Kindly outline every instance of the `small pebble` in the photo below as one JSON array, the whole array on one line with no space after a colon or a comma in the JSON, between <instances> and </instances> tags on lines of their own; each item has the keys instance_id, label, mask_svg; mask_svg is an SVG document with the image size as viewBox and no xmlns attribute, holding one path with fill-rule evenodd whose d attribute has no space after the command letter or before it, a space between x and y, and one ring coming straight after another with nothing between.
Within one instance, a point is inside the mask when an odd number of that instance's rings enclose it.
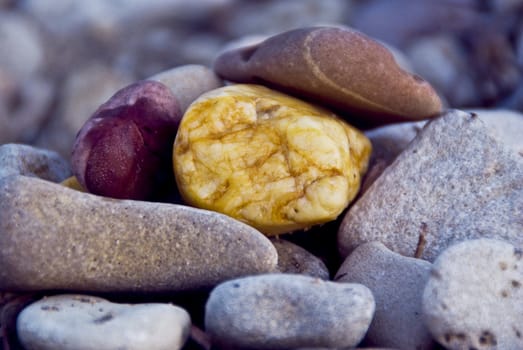
<instances>
[{"instance_id":1,"label":"small pebble","mask_svg":"<svg viewBox=\"0 0 523 350\"><path fill-rule=\"evenodd\" d=\"M229 347L263 349L289 349L303 347L343 348L356 346L362 339L372 319L375 306L373 296L367 287L357 284L329 282L307 276L288 274L270 274L237 279L223 283L212 291L206 305L205 326L213 341L223 347Z\"/></svg>"},{"instance_id":2,"label":"small pebble","mask_svg":"<svg viewBox=\"0 0 523 350\"><path fill-rule=\"evenodd\" d=\"M149 78L149 80L155 80L169 87L176 98L182 111L186 110L188 106L202 94L206 92L223 86L223 83L213 71L206 67L201 65L187 65L176 67L171 69L157 74Z\"/></svg>"},{"instance_id":3,"label":"small pebble","mask_svg":"<svg viewBox=\"0 0 523 350\"><path fill-rule=\"evenodd\" d=\"M277 262L276 250L269 240L253 228L231 218L217 213L179 205L127 200L117 200L84 193L40 179L23 176L10 176L0 180L0 267L0 290L26 291L51 289L113 292L120 291L130 292L177 291L211 287L225 280L242 276L275 271Z\"/></svg>"},{"instance_id":4,"label":"small pebble","mask_svg":"<svg viewBox=\"0 0 523 350\"><path fill-rule=\"evenodd\" d=\"M42 149L28 145L18 144L5 144L0 146L0 179L12 175L22 175L35 177L54 182L60 182L69 177L71 174L69 163L54 151Z\"/></svg>"},{"instance_id":5,"label":"small pebble","mask_svg":"<svg viewBox=\"0 0 523 350\"><path fill-rule=\"evenodd\" d=\"M293 243L283 239L271 239L271 241L275 247L278 253L278 270L283 273L301 274L319 278L325 280L329 280L329 272L323 261L309 252L305 249Z\"/></svg>"},{"instance_id":6,"label":"small pebble","mask_svg":"<svg viewBox=\"0 0 523 350\"><path fill-rule=\"evenodd\" d=\"M365 35L350 28L328 27L310 27L293 30L276 35L255 46L250 46L229 51L218 56L214 63L214 68L217 74L228 80L244 83L261 83L290 92L340 111L342 115L350 114L349 121L354 124L368 127L395 122L423 119L437 115L442 107L440 98L426 81L403 70L396 62L390 51L376 41Z\"/></svg>"},{"instance_id":7,"label":"small pebble","mask_svg":"<svg viewBox=\"0 0 523 350\"><path fill-rule=\"evenodd\" d=\"M371 242L359 246L348 256L339 269L335 277L336 282L359 283L369 288L374 296L376 304L375 315L364 340L366 345L395 347L399 349L411 349L424 350L433 349L435 344L422 319L422 297L423 289L429 277L431 264L424 260L405 257L391 251L380 242Z\"/></svg>"},{"instance_id":8,"label":"small pebble","mask_svg":"<svg viewBox=\"0 0 523 350\"><path fill-rule=\"evenodd\" d=\"M181 349L189 335L191 323L189 314L182 308L169 304L152 303L146 304L117 304L98 297L71 294L46 297L26 307L19 315L17 321L17 332L22 345L28 350L36 349L41 350L112 350L116 349L137 350L141 349L168 350Z\"/></svg>"},{"instance_id":9,"label":"small pebble","mask_svg":"<svg viewBox=\"0 0 523 350\"><path fill-rule=\"evenodd\" d=\"M434 338L447 349L523 349L523 250L504 241L489 239L478 239L458 243L445 250L435 261L427 284L423 294L423 312L426 323Z\"/></svg>"},{"instance_id":10,"label":"small pebble","mask_svg":"<svg viewBox=\"0 0 523 350\"><path fill-rule=\"evenodd\" d=\"M494 132L481 118L481 114L473 114L451 109L441 117L429 122L418 135L349 210L341 223L338 234L338 246L343 256L347 256L353 249L365 242L380 241L390 249L405 256L414 256L432 261L446 248L455 242L477 238L500 238L517 245L523 244L523 221L523 157Z\"/></svg>"}]
</instances>

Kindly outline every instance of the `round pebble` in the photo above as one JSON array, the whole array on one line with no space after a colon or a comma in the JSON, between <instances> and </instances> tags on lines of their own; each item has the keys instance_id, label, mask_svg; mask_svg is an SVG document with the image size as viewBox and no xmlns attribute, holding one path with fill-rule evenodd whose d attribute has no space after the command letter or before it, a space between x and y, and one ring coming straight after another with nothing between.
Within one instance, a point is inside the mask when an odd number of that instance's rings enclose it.
<instances>
[{"instance_id":1,"label":"round pebble","mask_svg":"<svg viewBox=\"0 0 523 350\"><path fill-rule=\"evenodd\" d=\"M323 261L305 249L293 243L283 239L271 239L271 241L275 247L278 253L278 270L283 273L301 274L326 280L329 280L329 271Z\"/></svg>"},{"instance_id":2,"label":"round pebble","mask_svg":"<svg viewBox=\"0 0 523 350\"><path fill-rule=\"evenodd\" d=\"M44 290L121 291L132 292L175 291L211 287L225 280L242 276L275 271L277 262L277 253L270 241L255 229L222 214L179 205L129 200L117 200L84 193L40 179L22 176L10 176L0 180L0 267L0 290Z\"/></svg>"},{"instance_id":3,"label":"round pebble","mask_svg":"<svg viewBox=\"0 0 523 350\"><path fill-rule=\"evenodd\" d=\"M270 349L286 349L304 347L319 347L338 348L353 347L361 341L371 321L375 306L373 297L370 291L362 285L356 284L330 282L306 276L289 274L268 274L231 280L220 285L213 290L206 305L205 326L214 343L241 348Z\"/></svg>"},{"instance_id":4,"label":"round pebble","mask_svg":"<svg viewBox=\"0 0 523 350\"><path fill-rule=\"evenodd\" d=\"M141 349L172 350L181 349L189 335L191 323L189 314L183 309L174 305L157 303L129 305L113 303L98 297L71 294L46 297L26 307L19 315L17 322L17 331L20 341L25 349L52 350L109 350L118 349L137 350Z\"/></svg>"},{"instance_id":5,"label":"round pebble","mask_svg":"<svg viewBox=\"0 0 523 350\"><path fill-rule=\"evenodd\" d=\"M523 349L523 250L501 240L485 239L478 239L458 243L445 250L435 261L423 294L423 311L426 324L435 339L448 349Z\"/></svg>"},{"instance_id":6,"label":"round pebble","mask_svg":"<svg viewBox=\"0 0 523 350\"><path fill-rule=\"evenodd\" d=\"M250 46L229 51L218 56L214 63L214 69L219 75L228 80L244 83L263 83L318 102L350 115L349 121L364 126L372 126L394 122L423 119L434 116L440 112L442 105L438 95L426 81L405 71L397 64L389 50L374 40L359 32L348 28L326 27L310 27L293 30L276 35L255 46Z\"/></svg>"}]
</instances>

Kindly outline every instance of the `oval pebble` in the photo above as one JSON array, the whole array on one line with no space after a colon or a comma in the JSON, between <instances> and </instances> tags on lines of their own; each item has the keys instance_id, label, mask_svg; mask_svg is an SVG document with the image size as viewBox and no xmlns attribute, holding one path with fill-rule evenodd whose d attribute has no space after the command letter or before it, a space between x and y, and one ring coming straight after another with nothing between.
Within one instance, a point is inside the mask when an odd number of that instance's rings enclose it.
<instances>
[{"instance_id":1,"label":"oval pebble","mask_svg":"<svg viewBox=\"0 0 523 350\"><path fill-rule=\"evenodd\" d=\"M223 83L217 75L210 69L202 65L191 64L191 65L180 66L158 73L148 79L151 80L155 80L169 87L176 98L182 111L186 110L188 106L202 94L206 92L223 86Z\"/></svg>"},{"instance_id":2,"label":"oval pebble","mask_svg":"<svg viewBox=\"0 0 523 350\"><path fill-rule=\"evenodd\" d=\"M40 179L21 176L11 176L0 180L0 279L0 290L44 290L49 289L95 291L179 291L213 286L225 280L241 276L276 271L277 253L270 241L254 228L221 214L180 205L126 200L116 200L84 193Z\"/></svg>"},{"instance_id":3,"label":"oval pebble","mask_svg":"<svg viewBox=\"0 0 523 350\"><path fill-rule=\"evenodd\" d=\"M447 349L523 349L523 250L501 240L487 239L478 239L458 243L445 250L435 261L423 294L423 312L426 323L434 338Z\"/></svg>"},{"instance_id":4,"label":"oval pebble","mask_svg":"<svg viewBox=\"0 0 523 350\"><path fill-rule=\"evenodd\" d=\"M56 152L35 147L29 145L17 144L5 144L0 146L0 179L12 175L21 175L37 177L54 182L60 182L67 178L71 175L71 171L68 162L64 159Z\"/></svg>"},{"instance_id":5,"label":"oval pebble","mask_svg":"<svg viewBox=\"0 0 523 350\"><path fill-rule=\"evenodd\" d=\"M323 261L305 249L289 241L282 239L272 239L271 241L275 247L278 253L278 270L283 273L288 273L301 274L326 280L329 280L329 271Z\"/></svg>"},{"instance_id":6,"label":"oval pebble","mask_svg":"<svg viewBox=\"0 0 523 350\"><path fill-rule=\"evenodd\" d=\"M371 242L359 246L345 260L339 269L335 277L336 282L357 283L363 284L371 290L376 302L376 309L375 314L364 341L366 345L394 347L400 349L409 349L426 350L433 349L435 344L427 328L423 323L421 308L423 289L429 277L431 264L424 260L407 257L393 252L381 243L377 242Z\"/></svg>"},{"instance_id":7,"label":"oval pebble","mask_svg":"<svg viewBox=\"0 0 523 350\"><path fill-rule=\"evenodd\" d=\"M181 349L189 335L191 323L189 314L182 308L169 304L152 303L144 304L117 304L98 297L71 294L46 297L26 307L19 315L17 322L17 332L22 345L28 350L36 349L41 350L109 350L116 349L137 350L141 349L170 350Z\"/></svg>"},{"instance_id":8,"label":"oval pebble","mask_svg":"<svg viewBox=\"0 0 523 350\"><path fill-rule=\"evenodd\" d=\"M268 274L241 278L223 283L212 291L206 305L205 314L205 326L214 343L227 347L266 349L286 349L304 347L320 347L337 348L352 347L358 344L363 337L372 319L375 305L373 297L369 289L360 284L336 283L301 275L285 274Z\"/></svg>"},{"instance_id":9,"label":"oval pebble","mask_svg":"<svg viewBox=\"0 0 523 350\"><path fill-rule=\"evenodd\" d=\"M309 27L288 31L274 36L257 45L235 49L221 54L214 62L214 69L222 78L236 82L265 84L315 101L350 115L349 122L364 126L373 126L395 122L423 119L437 115L442 109L441 100L430 84L419 77L406 72L398 65L390 51L373 39L353 29L332 27Z\"/></svg>"}]
</instances>

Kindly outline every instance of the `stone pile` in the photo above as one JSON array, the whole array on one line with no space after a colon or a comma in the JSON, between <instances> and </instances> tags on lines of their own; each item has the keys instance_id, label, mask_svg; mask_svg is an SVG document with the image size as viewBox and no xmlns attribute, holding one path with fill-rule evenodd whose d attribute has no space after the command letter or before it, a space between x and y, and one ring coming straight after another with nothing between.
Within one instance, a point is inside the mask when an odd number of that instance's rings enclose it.
<instances>
[{"instance_id":1,"label":"stone pile","mask_svg":"<svg viewBox=\"0 0 523 350\"><path fill-rule=\"evenodd\" d=\"M27 26L17 32L32 38L42 36L26 18L42 21L45 35L60 37L65 29L85 38L103 58L103 49L116 43L122 48L117 63L134 67L131 71L107 69L108 96L104 96L88 69L81 78L64 81L73 90L96 95L97 104L84 116L53 117L42 129L41 114L29 113L33 119L20 118L22 134L10 133L0 144L0 333L4 348L47 349L432 349L523 349L523 142L523 115L516 111L492 109L458 110L469 103L484 108L487 103L517 107L518 54L500 33L521 24L509 22L498 32L484 34L488 45L507 49L480 85L471 71L483 69L485 62L474 62L458 85L441 71L456 75L465 60L461 44L478 53L485 48L475 37L478 24L521 9L517 1L480 2L486 7L467 1L417 2L402 0L403 8L415 20L405 23L387 1L355 2L270 2L270 10L301 9L294 19L302 28L277 34L252 45L233 44L227 51L206 52L207 65L185 65L162 72L154 58L133 62L136 42L121 43L123 22L136 20L163 47L175 34L154 24L171 10L197 24L213 16L227 22L213 24L218 32L256 34L267 23L245 21L241 14L264 7L258 2L221 1L207 1L207 13L184 1L154 1L156 11L145 11L140 2L129 2L126 11L113 11L104 1L81 3L63 1L51 11L39 2L26 1L21 5L0 3L17 22L0 21L0 31L14 30L22 23ZM220 104L222 85L252 86L247 90L282 92L338 116L332 117L367 130L346 132L346 154L357 159L362 178L355 175L352 184L359 192L336 220L295 232L278 230L277 238L226 212L237 205L241 195L214 195L227 192L210 181L191 190L221 203L209 211L186 191L170 188L163 202L115 198L90 193L72 175L78 164L43 145L53 129L65 124L76 133L100 104L118 89L142 75L169 89L182 113L202 104L221 117L251 111L260 121L292 114L291 97L266 105L261 97L251 105L241 101L232 108ZM56 88L45 74L44 55L32 54L29 61L0 60L0 97L12 98L36 77L44 84L21 105L41 111L52 105L52 97L37 97ZM334 176L347 176L315 158L333 138L333 126L317 120L326 129L309 153L293 155L285 137L281 151L272 153L292 170L290 185L302 179L291 163L306 157L308 172L317 167ZM297 20L308 12L309 18L340 22L349 14L355 26L406 51L409 57L400 65L401 52L394 53L362 32L342 26L305 27ZM305 191L301 200L311 212L324 209L337 196ZM212 152L237 152L225 142L237 125L222 131L219 147L211 147ZM225 153L224 162L206 171L229 171L227 162L252 160ZM97 180L107 179L123 168L114 157ZM249 212L270 227L276 219L260 204L258 213ZM449 14L459 18L443 37L437 29ZM138 94L123 99L123 106L131 108L144 105ZM404 69L407 65L422 74L436 68L434 83ZM75 103L58 99L62 111L82 114ZM207 156L201 146L204 135L192 141L196 156ZM26 52L44 50L38 40L27 42ZM282 184L255 182L257 193ZM262 153L253 137L240 146ZM271 174L273 162L254 164L266 174ZM318 128L304 116L306 132L318 134ZM438 59L421 69L427 52ZM154 133L145 122L139 134ZM4 65L15 78L3 79ZM74 135L63 145L70 153ZM206 93L218 98L206 106ZM13 114L24 110L8 103ZM99 13L113 13L101 23ZM292 129L285 123L278 136ZM240 181L233 173L225 182ZM459 32L461 43L448 33ZM234 12L219 11L235 4ZM234 98L246 97L240 88ZM58 21L69 10L75 14ZM326 153L321 160L337 159ZM215 126L228 119L215 118ZM385 12L390 19L378 22ZM94 148L85 147L87 158ZM163 54L176 55L164 48Z\"/></svg>"}]
</instances>

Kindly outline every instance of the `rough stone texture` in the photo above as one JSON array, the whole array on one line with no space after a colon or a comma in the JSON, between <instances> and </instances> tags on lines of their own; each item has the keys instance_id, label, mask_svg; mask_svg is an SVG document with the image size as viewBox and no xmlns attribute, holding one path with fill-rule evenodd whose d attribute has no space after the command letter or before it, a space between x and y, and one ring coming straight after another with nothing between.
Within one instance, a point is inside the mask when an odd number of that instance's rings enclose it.
<instances>
[{"instance_id":1,"label":"rough stone texture","mask_svg":"<svg viewBox=\"0 0 523 350\"><path fill-rule=\"evenodd\" d=\"M0 146L0 179L12 175L22 175L36 177L55 182L61 182L72 174L67 161L54 151L46 150L27 145L17 144L5 144Z\"/></svg>"},{"instance_id":2,"label":"rough stone texture","mask_svg":"<svg viewBox=\"0 0 523 350\"><path fill-rule=\"evenodd\" d=\"M287 274L270 274L237 279L223 283L213 290L206 305L205 322L206 329L215 343L240 348L273 349L286 349L304 347L316 347L343 348L357 345L365 333L371 321L374 310L374 300L368 288L358 284L340 283L329 282L307 276Z\"/></svg>"},{"instance_id":3,"label":"rough stone texture","mask_svg":"<svg viewBox=\"0 0 523 350\"><path fill-rule=\"evenodd\" d=\"M384 126L370 130L365 132L365 136L367 136L371 142L373 151L369 161L369 168L363 180L360 193L363 193L381 174L408 145L416 136L426 122L422 121L419 122L401 123Z\"/></svg>"},{"instance_id":4,"label":"rough stone texture","mask_svg":"<svg viewBox=\"0 0 523 350\"><path fill-rule=\"evenodd\" d=\"M0 290L44 290L49 289L99 291L176 291L212 286L231 278L276 270L277 253L270 241L253 228L220 214L178 205L104 198L80 192L39 179L22 176L12 176L0 180L0 267Z\"/></svg>"},{"instance_id":5,"label":"rough stone texture","mask_svg":"<svg viewBox=\"0 0 523 350\"><path fill-rule=\"evenodd\" d=\"M405 257L391 251L379 242L371 242L359 246L342 264L335 277L336 282L356 283L363 284L371 290L375 299L376 305L375 315L364 340L366 345L395 347L399 349L431 349L436 345L422 320L422 299L423 289L428 279L431 266L429 262L419 259Z\"/></svg>"},{"instance_id":6,"label":"rough stone texture","mask_svg":"<svg viewBox=\"0 0 523 350\"><path fill-rule=\"evenodd\" d=\"M342 112L352 114L348 118L351 122L364 126L384 124L393 122L424 119L436 115L441 109L441 101L430 85L420 78L401 69L389 51L377 42L361 33L347 28L323 27L312 27L293 30L272 37L258 45L225 52L214 61L214 70L223 78L237 82L267 84L306 98L310 98Z\"/></svg>"},{"instance_id":7,"label":"rough stone texture","mask_svg":"<svg viewBox=\"0 0 523 350\"><path fill-rule=\"evenodd\" d=\"M86 350L121 349L136 350L140 349L171 350L181 349L189 335L191 322L189 314L183 309L174 305L155 303L130 305L113 303L98 297L83 295L56 295L50 297L46 297L26 307L20 314L17 320L17 332L21 342L26 349L53 350L68 350L79 349Z\"/></svg>"},{"instance_id":8,"label":"rough stone texture","mask_svg":"<svg viewBox=\"0 0 523 350\"><path fill-rule=\"evenodd\" d=\"M423 312L426 323L435 339L447 349L523 349L523 272L523 250L504 241L489 239L478 239L458 243L445 250L435 261L427 284L423 294Z\"/></svg>"},{"instance_id":9,"label":"rough stone texture","mask_svg":"<svg viewBox=\"0 0 523 350\"><path fill-rule=\"evenodd\" d=\"M157 81L169 87L176 98L182 111L186 110L188 106L202 94L206 92L223 86L222 82L212 70L202 65L185 65L168 70L157 74L148 79Z\"/></svg>"},{"instance_id":10,"label":"rough stone texture","mask_svg":"<svg viewBox=\"0 0 523 350\"><path fill-rule=\"evenodd\" d=\"M275 247L278 253L278 270L283 273L302 274L326 280L329 280L329 272L323 261L309 252L305 249L295 244L283 239L272 239L271 241Z\"/></svg>"},{"instance_id":11,"label":"rough stone texture","mask_svg":"<svg viewBox=\"0 0 523 350\"><path fill-rule=\"evenodd\" d=\"M415 139L383 173L354 205L345 216L338 232L338 243L342 256L346 256L356 247L365 242L380 241L390 249L403 255L421 257L432 262L440 252L453 243L468 239L484 237L505 239L515 244L523 244L523 156L504 144L504 140L496 138L480 117L460 111L451 110L440 118L428 123Z\"/></svg>"}]
</instances>

